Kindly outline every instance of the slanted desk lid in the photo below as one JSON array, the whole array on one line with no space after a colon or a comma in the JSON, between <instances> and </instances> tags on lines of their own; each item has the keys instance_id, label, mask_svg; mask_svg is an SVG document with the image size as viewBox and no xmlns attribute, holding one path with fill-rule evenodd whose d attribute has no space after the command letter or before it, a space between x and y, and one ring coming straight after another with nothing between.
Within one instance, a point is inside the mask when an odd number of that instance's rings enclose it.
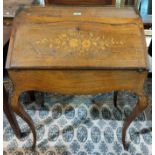
<instances>
[{"instance_id":1,"label":"slanted desk lid","mask_svg":"<svg viewBox=\"0 0 155 155\"><path fill-rule=\"evenodd\" d=\"M60 69L67 68L81 69L86 68L99 68L103 69L110 68L147 68L146 57L146 45L144 36L142 23L135 11L131 8L121 8L119 9L115 8L93 7L54 7L36 7L28 8L17 16L14 23L14 27L11 39L7 61L7 68L29 68L38 69L47 68L51 69L60 68Z\"/></svg>"}]
</instances>

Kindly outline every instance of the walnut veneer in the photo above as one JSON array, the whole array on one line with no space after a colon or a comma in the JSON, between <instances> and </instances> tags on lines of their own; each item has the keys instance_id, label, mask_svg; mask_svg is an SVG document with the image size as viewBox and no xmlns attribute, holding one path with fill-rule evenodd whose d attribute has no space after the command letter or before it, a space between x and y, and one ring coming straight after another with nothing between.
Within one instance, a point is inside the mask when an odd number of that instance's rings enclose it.
<instances>
[{"instance_id":1,"label":"walnut veneer","mask_svg":"<svg viewBox=\"0 0 155 155\"><path fill-rule=\"evenodd\" d=\"M122 142L125 147L125 141L126 131L130 123L148 106L147 98L144 92L144 82L147 76L147 53L143 27L143 24L139 16L133 8L127 7L129 8L97 7L75 7L52 6L48 7L30 7L21 12L15 19L11 37L6 67L13 84L11 99L11 105L14 111L26 121L32 130L34 139L33 148L36 146L36 133L34 125L30 117L24 110L18 100L20 94L25 91L39 90L45 92L53 92L65 94L93 94L102 92L106 92L122 90L127 90L135 93L139 96L139 100L130 116L125 120L122 135Z\"/></svg>"}]
</instances>

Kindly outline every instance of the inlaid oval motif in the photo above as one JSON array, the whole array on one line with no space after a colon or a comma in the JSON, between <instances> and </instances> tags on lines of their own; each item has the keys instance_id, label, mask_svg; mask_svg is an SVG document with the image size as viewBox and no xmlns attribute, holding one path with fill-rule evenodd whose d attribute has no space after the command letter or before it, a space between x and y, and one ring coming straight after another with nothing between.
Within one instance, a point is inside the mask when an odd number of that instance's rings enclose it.
<instances>
[{"instance_id":1,"label":"inlaid oval motif","mask_svg":"<svg viewBox=\"0 0 155 155\"><path fill-rule=\"evenodd\" d=\"M74 130L72 126L66 126L63 130L62 134L63 136L64 141L69 142L71 142L73 138L74 134Z\"/></svg>"},{"instance_id":2,"label":"inlaid oval motif","mask_svg":"<svg viewBox=\"0 0 155 155\"><path fill-rule=\"evenodd\" d=\"M77 130L77 139L81 142L85 142L87 139L88 134L87 129L86 127L82 126L80 126Z\"/></svg>"},{"instance_id":3,"label":"inlaid oval motif","mask_svg":"<svg viewBox=\"0 0 155 155\"><path fill-rule=\"evenodd\" d=\"M91 138L94 143L98 143L100 141L101 137L101 133L99 128L95 126L93 128L92 126L91 133Z\"/></svg>"},{"instance_id":4,"label":"inlaid oval motif","mask_svg":"<svg viewBox=\"0 0 155 155\"><path fill-rule=\"evenodd\" d=\"M111 114L110 110L106 107L103 107L102 110L102 115L103 119L105 119L110 120L111 118Z\"/></svg>"},{"instance_id":5,"label":"inlaid oval motif","mask_svg":"<svg viewBox=\"0 0 155 155\"><path fill-rule=\"evenodd\" d=\"M73 107L70 105L66 107L65 111L65 115L67 119L71 119L74 118L75 114L75 110L74 107Z\"/></svg>"},{"instance_id":6,"label":"inlaid oval motif","mask_svg":"<svg viewBox=\"0 0 155 155\"><path fill-rule=\"evenodd\" d=\"M112 128L108 127L104 130L104 134L105 140L107 143L112 143L114 140L114 134Z\"/></svg>"},{"instance_id":7,"label":"inlaid oval motif","mask_svg":"<svg viewBox=\"0 0 155 155\"><path fill-rule=\"evenodd\" d=\"M48 140L51 141L56 141L59 136L59 128L55 125L53 125L49 127L48 134Z\"/></svg>"}]
</instances>

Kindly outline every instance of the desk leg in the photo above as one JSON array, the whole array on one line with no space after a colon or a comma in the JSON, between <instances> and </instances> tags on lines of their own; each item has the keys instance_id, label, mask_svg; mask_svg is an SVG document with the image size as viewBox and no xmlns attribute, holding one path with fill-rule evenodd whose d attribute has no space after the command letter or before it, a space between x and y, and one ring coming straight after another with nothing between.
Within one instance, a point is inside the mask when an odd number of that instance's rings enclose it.
<instances>
[{"instance_id":1,"label":"desk leg","mask_svg":"<svg viewBox=\"0 0 155 155\"><path fill-rule=\"evenodd\" d=\"M32 131L33 135L33 142L32 149L34 149L36 145L36 133L34 124L32 120L28 114L27 114L22 106L19 102L18 100L19 98L20 93L15 91L13 91L11 98L11 105L13 109L14 112L18 115L25 121L26 121Z\"/></svg>"},{"instance_id":2,"label":"desk leg","mask_svg":"<svg viewBox=\"0 0 155 155\"><path fill-rule=\"evenodd\" d=\"M131 123L139 114L145 110L148 105L147 97L146 97L144 93L140 94L139 93L139 97L138 102L133 110L130 115L130 116L127 117L124 123L122 131L122 142L125 149L127 149L127 146L125 142L126 134L126 132L128 128Z\"/></svg>"},{"instance_id":3,"label":"desk leg","mask_svg":"<svg viewBox=\"0 0 155 155\"><path fill-rule=\"evenodd\" d=\"M8 93L6 91L4 85L3 88L3 109L6 116L13 130L15 135L19 138L23 137L22 136L22 134L19 126L15 116L11 108L10 104L8 100Z\"/></svg>"}]
</instances>

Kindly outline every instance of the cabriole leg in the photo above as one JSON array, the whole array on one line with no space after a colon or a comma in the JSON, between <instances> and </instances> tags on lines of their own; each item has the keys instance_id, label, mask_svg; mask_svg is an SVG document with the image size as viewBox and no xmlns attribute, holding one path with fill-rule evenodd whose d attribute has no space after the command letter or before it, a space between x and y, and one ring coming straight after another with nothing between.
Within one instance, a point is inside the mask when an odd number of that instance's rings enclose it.
<instances>
[{"instance_id":1,"label":"cabriole leg","mask_svg":"<svg viewBox=\"0 0 155 155\"><path fill-rule=\"evenodd\" d=\"M36 133L34 124L32 120L28 114L27 114L22 106L19 102L18 100L19 98L20 93L16 91L15 90L12 94L11 99L11 105L13 109L14 112L18 115L25 121L26 121L26 122L29 126L32 131L33 135L33 142L32 149L34 149L36 145Z\"/></svg>"},{"instance_id":2,"label":"cabriole leg","mask_svg":"<svg viewBox=\"0 0 155 155\"><path fill-rule=\"evenodd\" d=\"M139 93L139 97L138 102L133 110L130 115L130 116L127 117L123 125L122 134L122 142L125 149L127 149L126 142L125 144L126 132L127 130L132 121L142 112L145 110L148 105L148 101L147 98L144 93L140 94Z\"/></svg>"}]
</instances>

